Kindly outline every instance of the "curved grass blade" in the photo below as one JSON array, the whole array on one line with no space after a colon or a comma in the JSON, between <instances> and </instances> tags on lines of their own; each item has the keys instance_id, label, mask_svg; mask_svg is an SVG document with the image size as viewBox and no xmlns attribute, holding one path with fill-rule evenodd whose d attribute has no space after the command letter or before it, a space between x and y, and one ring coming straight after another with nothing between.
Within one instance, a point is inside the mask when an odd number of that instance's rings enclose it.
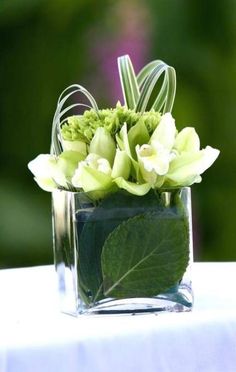
<instances>
[{"instance_id":1,"label":"curved grass blade","mask_svg":"<svg viewBox=\"0 0 236 372\"><path fill-rule=\"evenodd\" d=\"M165 105L163 113L170 112L172 111L173 106L175 98L176 90L176 75L174 67L168 66L168 71L167 69L168 77L168 91L167 93Z\"/></svg>"},{"instance_id":2,"label":"curved grass blade","mask_svg":"<svg viewBox=\"0 0 236 372\"><path fill-rule=\"evenodd\" d=\"M140 87L142 87L140 97L136 107L136 111L144 112L149 105L151 96L154 88L162 74L164 73L164 77L162 85L157 97L151 107L151 109L160 112L163 108L163 113L167 112L171 112L173 105L175 97L176 87L176 77L174 68L168 65L161 60L157 60L150 63L143 68L138 75L137 80Z\"/></svg>"},{"instance_id":3,"label":"curved grass blade","mask_svg":"<svg viewBox=\"0 0 236 372\"><path fill-rule=\"evenodd\" d=\"M73 108L78 107L85 107L91 109L93 108L91 106L79 103L74 103L76 104L73 104L65 108L63 111L59 112L56 118L57 121L61 119L65 114ZM60 126L62 123L62 121L60 121ZM64 119L67 120L67 118Z\"/></svg>"},{"instance_id":4,"label":"curved grass blade","mask_svg":"<svg viewBox=\"0 0 236 372\"><path fill-rule=\"evenodd\" d=\"M62 124L68 119L66 117L63 121L59 120L68 112L73 108L78 107L86 107L91 109L92 107L88 105L77 103L75 104L73 104L65 108L63 111L59 112L56 118L56 124L55 129L59 128L58 129L56 134L55 132L55 136L57 133L58 138L60 142L61 144L62 142L62 138L60 129Z\"/></svg>"},{"instance_id":5,"label":"curved grass blade","mask_svg":"<svg viewBox=\"0 0 236 372\"><path fill-rule=\"evenodd\" d=\"M63 115L74 107L83 106L87 107L92 108L98 113L98 107L96 102L92 95L82 86L77 84L75 84L68 87L63 91L59 97L56 110L54 115L52 127L51 151L51 153L57 156L63 151L61 143L61 137L60 130L61 124L60 120ZM90 101L91 106L80 103L73 104L67 107L62 111L62 109L67 100L74 94L81 92ZM63 95L69 91L65 96Z\"/></svg>"},{"instance_id":6,"label":"curved grass blade","mask_svg":"<svg viewBox=\"0 0 236 372\"><path fill-rule=\"evenodd\" d=\"M168 78L166 74L165 75L164 80L159 93L154 103L151 108L155 110L156 111L160 112L164 104L165 104L166 98L168 91ZM149 74L153 71L154 68L158 66L162 63L165 63L161 60L156 60L149 63L145 66L143 68L139 73L137 77L137 81L140 88L141 87Z\"/></svg>"},{"instance_id":7,"label":"curved grass blade","mask_svg":"<svg viewBox=\"0 0 236 372\"><path fill-rule=\"evenodd\" d=\"M153 110L160 112L164 104L165 104L168 92L168 85L169 83L168 76L169 75L165 74L163 83L161 87L160 91L152 107Z\"/></svg>"},{"instance_id":8,"label":"curved grass blade","mask_svg":"<svg viewBox=\"0 0 236 372\"><path fill-rule=\"evenodd\" d=\"M74 84L68 87L63 91L59 97L58 102L58 106L64 99L67 100L68 95L67 95L62 99L63 96L65 92L73 88L77 88L71 93L73 94L77 92L81 92L87 97L91 104L93 108L97 111L98 111L98 107L96 102L94 98L88 90L82 86L78 84Z\"/></svg>"},{"instance_id":9,"label":"curved grass blade","mask_svg":"<svg viewBox=\"0 0 236 372\"><path fill-rule=\"evenodd\" d=\"M137 81L139 88L140 88L147 77L151 72L156 67L161 63L165 63L163 61L159 60L154 60L143 67L140 71L137 76Z\"/></svg>"},{"instance_id":10,"label":"curved grass blade","mask_svg":"<svg viewBox=\"0 0 236 372\"><path fill-rule=\"evenodd\" d=\"M164 62L160 62L149 74L144 82L142 87L140 96L136 106L136 112L144 112L146 109L148 105L151 95L156 84L162 74L166 71L167 67L167 66Z\"/></svg>"},{"instance_id":11,"label":"curved grass blade","mask_svg":"<svg viewBox=\"0 0 236 372\"><path fill-rule=\"evenodd\" d=\"M118 58L118 67L121 85L125 104L129 109L134 109L139 98L140 93L135 73L133 67L132 63L128 55L125 55Z\"/></svg>"}]
</instances>

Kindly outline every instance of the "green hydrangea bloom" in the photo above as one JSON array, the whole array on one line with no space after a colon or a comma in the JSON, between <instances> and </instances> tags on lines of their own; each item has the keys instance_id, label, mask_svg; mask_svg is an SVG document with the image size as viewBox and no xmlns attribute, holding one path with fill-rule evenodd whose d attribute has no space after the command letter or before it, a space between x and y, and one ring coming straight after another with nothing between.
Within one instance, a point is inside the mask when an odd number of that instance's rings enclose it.
<instances>
[{"instance_id":1,"label":"green hydrangea bloom","mask_svg":"<svg viewBox=\"0 0 236 372\"><path fill-rule=\"evenodd\" d=\"M93 109L85 111L83 115L78 115L69 117L61 129L62 136L64 140L73 141L78 140L83 141L89 144L93 137L95 132L98 127L103 127L107 129L111 135L115 138L116 133L118 133L125 122L127 123L127 128L128 130L133 126L141 119L144 123L150 135L153 133L161 118L161 114L152 110L151 111L142 113L131 110L122 105L118 102L115 108L107 109L102 109L97 112Z\"/></svg>"}]
</instances>

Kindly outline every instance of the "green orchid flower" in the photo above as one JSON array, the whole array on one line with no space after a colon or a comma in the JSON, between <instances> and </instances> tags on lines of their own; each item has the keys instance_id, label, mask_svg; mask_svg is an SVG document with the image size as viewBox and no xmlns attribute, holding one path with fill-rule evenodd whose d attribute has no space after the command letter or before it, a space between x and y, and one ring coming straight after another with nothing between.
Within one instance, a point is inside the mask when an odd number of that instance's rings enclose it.
<instances>
[{"instance_id":1,"label":"green orchid flower","mask_svg":"<svg viewBox=\"0 0 236 372\"><path fill-rule=\"evenodd\" d=\"M209 146L204 149L200 150L200 141L198 136L194 128L186 127L177 135L174 146L176 150L176 155L170 163L169 169L166 177L165 184L171 186L189 186L195 183L201 182L201 174L213 164L219 155L220 151Z\"/></svg>"},{"instance_id":2,"label":"green orchid flower","mask_svg":"<svg viewBox=\"0 0 236 372\"><path fill-rule=\"evenodd\" d=\"M136 150L141 173L144 180L150 184L154 188L164 187L189 186L194 183L201 182L201 174L214 163L219 154L219 150L213 148L209 146L200 151L200 140L194 128L187 127L178 133L176 129L174 120L169 112L161 117L162 118L158 126L151 137L149 143L141 146L137 145Z\"/></svg>"},{"instance_id":3,"label":"green orchid flower","mask_svg":"<svg viewBox=\"0 0 236 372\"><path fill-rule=\"evenodd\" d=\"M163 184L164 180L163 176L167 173L169 166L169 153L158 141L152 141L152 145L146 144L141 146L137 145L136 148L140 169L143 179L154 187L154 186L159 187Z\"/></svg>"},{"instance_id":4,"label":"green orchid flower","mask_svg":"<svg viewBox=\"0 0 236 372\"><path fill-rule=\"evenodd\" d=\"M131 192L137 195L143 195L150 190L151 187L161 187L165 179L164 175L168 172L170 160L173 158L172 149L175 141L176 129L174 120L169 113L163 115L158 126L154 131L151 138L142 120L140 119L137 124L128 131L126 123L122 126L120 133L115 137L120 148L127 153L131 161L132 168L130 173L137 182L130 182L128 183L121 180L116 181L119 187L125 188L129 192Z\"/></svg>"},{"instance_id":5,"label":"green orchid flower","mask_svg":"<svg viewBox=\"0 0 236 372\"><path fill-rule=\"evenodd\" d=\"M220 151L209 146L204 149L200 150L200 141L199 137L194 128L190 127L186 127L177 134L173 148L175 152L175 155L170 163L169 169L166 175L164 185L169 186L189 186L195 183L201 182L201 174L212 165L219 155Z\"/></svg>"},{"instance_id":6,"label":"green orchid flower","mask_svg":"<svg viewBox=\"0 0 236 372\"><path fill-rule=\"evenodd\" d=\"M200 140L194 128L187 127L178 133L175 126L174 120L169 112L162 117L159 125L156 129L151 137L149 144L141 146L136 146L136 150L138 157L141 173L144 179L154 187L166 187L189 186L194 183L201 182L201 174L214 163L220 152L218 150L208 146L204 149L200 150Z\"/></svg>"}]
</instances>

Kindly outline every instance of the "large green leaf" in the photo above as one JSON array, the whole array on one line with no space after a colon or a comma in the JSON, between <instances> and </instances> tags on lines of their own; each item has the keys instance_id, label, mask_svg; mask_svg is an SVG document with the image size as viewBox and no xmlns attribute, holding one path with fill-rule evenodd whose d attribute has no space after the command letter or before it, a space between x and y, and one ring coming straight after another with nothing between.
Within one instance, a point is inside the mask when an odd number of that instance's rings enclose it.
<instances>
[{"instance_id":1,"label":"large green leaf","mask_svg":"<svg viewBox=\"0 0 236 372\"><path fill-rule=\"evenodd\" d=\"M78 211L76 215L77 223L77 229L79 238L78 247L78 268L79 282L81 287L84 291L88 298L86 302L93 302L103 297L102 290L102 281L103 283L101 264L101 254L104 243L111 232L115 229L123 222L136 215L142 214L146 211L153 211L160 207L159 196L153 191L142 197L132 195L124 191L120 191L104 199L100 204L92 210L87 209Z\"/></svg>"},{"instance_id":2,"label":"large green leaf","mask_svg":"<svg viewBox=\"0 0 236 372\"><path fill-rule=\"evenodd\" d=\"M109 235L104 245L102 255L102 267L104 282L104 296L117 298L138 297L154 296L164 292L169 289L180 281L186 269L189 259L189 236L187 220L181 214L177 214L167 208L162 211L150 212L136 216L121 224Z\"/></svg>"}]
</instances>

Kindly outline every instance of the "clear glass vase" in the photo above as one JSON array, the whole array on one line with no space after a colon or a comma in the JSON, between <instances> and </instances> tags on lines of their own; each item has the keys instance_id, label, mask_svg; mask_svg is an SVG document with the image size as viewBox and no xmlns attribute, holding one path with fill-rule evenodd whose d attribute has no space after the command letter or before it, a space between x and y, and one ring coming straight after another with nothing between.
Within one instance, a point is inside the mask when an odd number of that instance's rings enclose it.
<instances>
[{"instance_id":1,"label":"clear glass vase","mask_svg":"<svg viewBox=\"0 0 236 372\"><path fill-rule=\"evenodd\" d=\"M62 311L73 315L86 314L130 314L166 311L188 311L192 309L193 297L191 285L192 241L191 198L190 187L165 191L152 190L145 196L135 196L123 191L112 194L99 201L94 201L84 193L76 193L57 190L52 193L53 232L55 264L58 277Z\"/></svg>"}]
</instances>

